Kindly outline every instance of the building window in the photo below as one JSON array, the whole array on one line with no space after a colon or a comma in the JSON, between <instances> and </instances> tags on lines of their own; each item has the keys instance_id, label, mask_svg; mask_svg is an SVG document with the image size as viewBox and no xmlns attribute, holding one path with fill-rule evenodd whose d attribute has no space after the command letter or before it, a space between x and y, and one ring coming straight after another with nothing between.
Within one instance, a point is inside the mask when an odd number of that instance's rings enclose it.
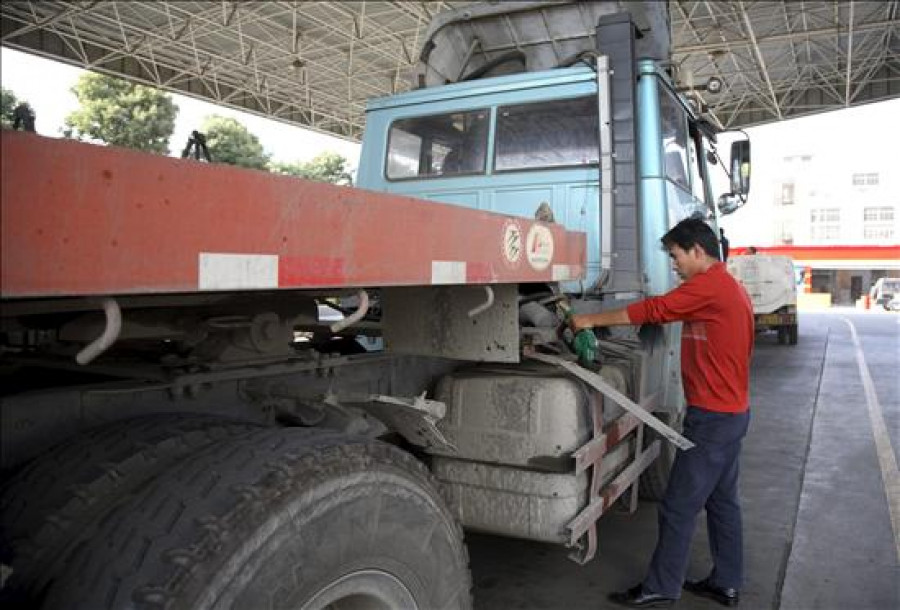
<instances>
[{"instance_id":1,"label":"building window","mask_svg":"<svg viewBox=\"0 0 900 610\"><path fill-rule=\"evenodd\" d=\"M879 184L879 173L854 173L852 176L852 182L853 186L875 186Z\"/></svg>"},{"instance_id":2,"label":"building window","mask_svg":"<svg viewBox=\"0 0 900 610\"><path fill-rule=\"evenodd\" d=\"M811 209L810 218L811 239L815 240L835 240L839 238L840 234L840 210L836 208Z\"/></svg>"},{"instance_id":3,"label":"building window","mask_svg":"<svg viewBox=\"0 0 900 610\"><path fill-rule=\"evenodd\" d=\"M813 293L830 293L834 280L835 271L829 270L823 270L813 269L811 273L811 288Z\"/></svg>"},{"instance_id":4,"label":"building window","mask_svg":"<svg viewBox=\"0 0 900 610\"><path fill-rule=\"evenodd\" d=\"M794 183L783 183L782 186L781 205L794 205L794 195L795 187Z\"/></svg>"},{"instance_id":5,"label":"building window","mask_svg":"<svg viewBox=\"0 0 900 610\"><path fill-rule=\"evenodd\" d=\"M895 211L893 207L885 206L878 207L867 207L863 209L864 233L864 239L871 240L885 240L894 238L894 227Z\"/></svg>"},{"instance_id":6,"label":"building window","mask_svg":"<svg viewBox=\"0 0 900 610\"><path fill-rule=\"evenodd\" d=\"M780 234L779 238L782 245L793 245L794 239L793 223L789 222L782 222Z\"/></svg>"}]
</instances>

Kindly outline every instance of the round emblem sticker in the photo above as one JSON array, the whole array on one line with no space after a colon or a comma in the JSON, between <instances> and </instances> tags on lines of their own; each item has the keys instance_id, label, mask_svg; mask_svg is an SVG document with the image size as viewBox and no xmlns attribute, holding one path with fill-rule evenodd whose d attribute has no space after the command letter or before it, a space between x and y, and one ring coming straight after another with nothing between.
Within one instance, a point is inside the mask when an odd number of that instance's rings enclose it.
<instances>
[{"instance_id":1,"label":"round emblem sticker","mask_svg":"<svg viewBox=\"0 0 900 610\"><path fill-rule=\"evenodd\" d=\"M502 244L502 249L506 262L511 265L517 265L520 261L523 248L521 229L516 222L510 220L504 226Z\"/></svg>"},{"instance_id":2,"label":"round emblem sticker","mask_svg":"<svg viewBox=\"0 0 900 610\"><path fill-rule=\"evenodd\" d=\"M529 264L537 271L542 271L549 267L553 259L554 251L554 243L552 233L547 227L537 224L532 226L527 235L526 244L526 253Z\"/></svg>"}]
</instances>

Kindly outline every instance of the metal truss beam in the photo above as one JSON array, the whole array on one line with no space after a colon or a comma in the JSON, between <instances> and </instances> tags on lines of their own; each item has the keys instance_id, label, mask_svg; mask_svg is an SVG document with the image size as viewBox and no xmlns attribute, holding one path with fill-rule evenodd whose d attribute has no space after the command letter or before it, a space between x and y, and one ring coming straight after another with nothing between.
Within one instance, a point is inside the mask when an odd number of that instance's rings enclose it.
<instances>
[{"instance_id":1,"label":"metal truss beam","mask_svg":"<svg viewBox=\"0 0 900 610\"><path fill-rule=\"evenodd\" d=\"M409 89L425 29L436 13L473 4L465 1L319 1L287 0L275 2L203 1L6 1L0 5L0 41L3 45L291 123L354 140L364 133L366 100ZM771 0L742 2L669 0L674 60L681 86L718 76L726 83L719 96L704 95L716 121L725 127L738 127L900 96L900 27L897 1L811 1Z\"/></svg>"}]
</instances>

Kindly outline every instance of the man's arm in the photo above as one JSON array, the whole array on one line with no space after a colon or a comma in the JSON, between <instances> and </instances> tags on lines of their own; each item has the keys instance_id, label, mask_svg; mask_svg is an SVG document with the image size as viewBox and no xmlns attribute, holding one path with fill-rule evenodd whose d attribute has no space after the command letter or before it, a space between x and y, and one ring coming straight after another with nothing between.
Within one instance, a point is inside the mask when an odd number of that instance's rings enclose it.
<instances>
[{"instance_id":1,"label":"man's arm","mask_svg":"<svg viewBox=\"0 0 900 610\"><path fill-rule=\"evenodd\" d=\"M592 314L573 315L570 319L570 325L575 332L585 328L600 327L620 325L628 325L632 324L628 315L626 308L613 310Z\"/></svg>"}]
</instances>

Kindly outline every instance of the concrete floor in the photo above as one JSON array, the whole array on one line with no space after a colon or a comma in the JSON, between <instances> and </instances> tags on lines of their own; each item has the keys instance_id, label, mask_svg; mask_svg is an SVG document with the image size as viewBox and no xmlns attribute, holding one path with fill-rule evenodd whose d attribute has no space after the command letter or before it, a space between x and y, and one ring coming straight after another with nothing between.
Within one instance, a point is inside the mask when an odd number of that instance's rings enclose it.
<instances>
[{"instance_id":1,"label":"concrete floor","mask_svg":"<svg viewBox=\"0 0 900 610\"><path fill-rule=\"evenodd\" d=\"M799 345L779 346L774 334L758 335L751 378L752 423L742 454L742 494L744 514L746 579L740 607L755 610L900 610L900 533L892 530L886 490L878 460L871 421L849 324L855 327L874 386L895 460L900 446L900 315L835 309L823 313L802 313ZM608 592L629 587L641 579L655 543L656 506L645 502L634 515L613 512L602 519L599 529L600 550L596 559L581 567L567 560L565 549L549 545L474 534L468 536L474 584L476 610L616 608L605 599ZM689 577L704 577L710 568L704 520L701 515L696 532ZM722 607L714 602L686 594L675 607L702 610Z\"/></svg>"}]
</instances>

